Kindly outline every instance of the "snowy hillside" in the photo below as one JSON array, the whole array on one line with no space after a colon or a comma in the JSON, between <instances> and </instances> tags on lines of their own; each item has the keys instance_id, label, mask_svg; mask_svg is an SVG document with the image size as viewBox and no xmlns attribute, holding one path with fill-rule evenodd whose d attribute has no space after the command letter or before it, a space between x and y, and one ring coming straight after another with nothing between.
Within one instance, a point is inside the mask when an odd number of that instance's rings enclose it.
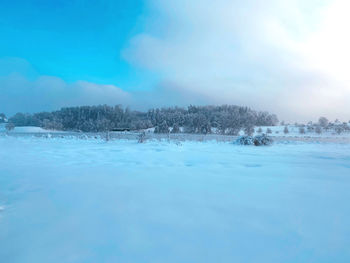
<instances>
[{"instance_id":1,"label":"snowy hillside","mask_svg":"<svg viewBox=\"0 0 350 263\"><path fill-rule=\"evenodd\" d=\"M140 144L132 140L105 141L93 139L82 140L62 138L41 138L1 136L0 144L0 262L24 262L28 263L49 262L201 262L350 262L350 207L347 202L350 198L350 144L318 143L276 143L270 147L237 146L230 143L153 141Z\"/></svg>"}]
</instances>

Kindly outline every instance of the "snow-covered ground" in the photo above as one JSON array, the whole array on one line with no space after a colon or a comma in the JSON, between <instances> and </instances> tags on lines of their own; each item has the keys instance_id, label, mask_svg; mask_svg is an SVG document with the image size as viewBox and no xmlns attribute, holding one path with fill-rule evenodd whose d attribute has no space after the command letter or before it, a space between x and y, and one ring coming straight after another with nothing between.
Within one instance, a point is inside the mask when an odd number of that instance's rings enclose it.
<instances>
[{"instance_id":1,"label":"snow-covered ground","mask_svg":"<svg viewBox=\"0 0 350 263\"><path fill-rule=\"evenodd\" d=\"M287 142L279 142L270 147L239 146L228 143L186 141L180 143L161 141L149 141L140 145L132 140L119 140L106 142L98 139L43 138L0 136L0 262L18 263L63 262L276 262L333 262L350 262L350 144Z\"/></svg>"},{"instance_id":2,"label":"snow-covered ground","mask_svg":"<svg viewBox=\"0 0 350 263\"><path fill-rule=\"evenodd\" d=\"M9 132L14 133L46 133L50 132L50 133L54 132L58 132L62 133L63 131L46 130L40 127L32 126L24 126L22 127L16 127L12 130ZM0 132L4 132L6 131L5 124L1 124L3 125L0 125Z\"/></svg>"},{"instance_id":3,"label":"snow-covered ground","mask_svg":"<svg viewBox=\"0 0 350 263\"><path fill-rule=\"evenodd\" d=\"M255 135L256 135L260 134L257 132L260 127L263 133L267 134L268 136L279 137L294 137L305 138L309 137L328 138L350 138L350 132L346 131L343 132L339 134L335 133L335 131L334 130L330 130L326 131L322 129L322 132L319 134L314 131L308 131L306 126L305 129L305 133L303 134L302 135L299 131L299 127L294 125L282 126L278 125L280 126L269 126L255 127ZM287 127L288 129L288 133L284 133L284 128ZM267 133L267 129L271 129L271 133ZM240 133L243 134L243 132Z\"/></svg>"}]
</instances>

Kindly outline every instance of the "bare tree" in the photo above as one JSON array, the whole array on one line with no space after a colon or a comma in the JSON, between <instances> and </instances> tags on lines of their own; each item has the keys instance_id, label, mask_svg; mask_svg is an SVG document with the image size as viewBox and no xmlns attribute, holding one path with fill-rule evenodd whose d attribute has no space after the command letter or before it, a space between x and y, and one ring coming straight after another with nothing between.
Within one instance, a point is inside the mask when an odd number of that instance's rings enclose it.
<instances>
[{"instance_id":1,"label":"bare tree","mask_svg":"<svg viewBox=\"0 0 350 263\"><path fill-rule=\"evenodd\" d=\"M138 143L144 143L146 139L146 134L143 130L138 136Z\"/></svg>"}]
</instances>

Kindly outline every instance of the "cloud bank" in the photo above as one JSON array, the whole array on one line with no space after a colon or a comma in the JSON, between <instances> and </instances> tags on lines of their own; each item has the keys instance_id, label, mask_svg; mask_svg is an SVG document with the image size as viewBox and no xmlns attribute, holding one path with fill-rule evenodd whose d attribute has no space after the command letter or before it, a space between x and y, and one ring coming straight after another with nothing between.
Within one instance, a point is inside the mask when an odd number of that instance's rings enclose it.
<instances>
[{"instance_id":1,"label":"cloud bank","mask_svg":"<svg viewBox=\"0 0 350 263\"><path fill-rule=\"evenodd\" d=\"M224 103L249 105L255 108L269 110L288 120L301 120L314 119L321 115L349 119L350 108L349 75L346 70L350 67L349 38L348 29L350 25L350 19L346 11L350 9L350 4L344 0L323 1L279 0L253 0L241 1L221 0L215 1L207 0L179 1L151 0L149 4L151 14L143 32L132 39L129 46L124 52L124 57L131 63L157 73L162 76L166 83L172 83L180 93L184 91L199 95L209 103Z\"/></svg>"},{"instance_id":2,"label":"cloud bank","mask_svg":"<svg viewBox=\"0 0 350 263\"><path fill-rule=\"evenodd\" d=\"M58 109L62 107L71 106L105 104L115 105L116 104L129 104L131 100L131 95L119 88L113 85L104 85L92 83L84 81L77 81L73 83L68 83L60 78L52 76L42 76L38 75L31 65L25 60L17 58L0 59L0 112L4 112L9 115L19 112L27 112L29 113L41 111L49 111Z\"/></svg>"},{"instance_id":3,"label":"cloud bank","mask_svg":"<svg viewBox=\"0 0 350 263\"><path fill-rule=\"evenodd\" d=\"M43 76L37 73L31 64L26 60L19 58L4 58L0 60L0 113L4 113L10 116L18 112L24 112L28 113L57 110L62 107L105 104L110 105L116 105L120 104L125 107L130 106L134 109L139 110L146 110L152 107L175 106L187 106L195 99L197 103L206 103L207 99L189 90L184 90L180 91L178 87L171 83L160 82L154 89L146 91L138 91L128 92L114 85L97 84L81 80L71 83L65 81L59 77L51 76Z\"/></svg>"}]
</instances>

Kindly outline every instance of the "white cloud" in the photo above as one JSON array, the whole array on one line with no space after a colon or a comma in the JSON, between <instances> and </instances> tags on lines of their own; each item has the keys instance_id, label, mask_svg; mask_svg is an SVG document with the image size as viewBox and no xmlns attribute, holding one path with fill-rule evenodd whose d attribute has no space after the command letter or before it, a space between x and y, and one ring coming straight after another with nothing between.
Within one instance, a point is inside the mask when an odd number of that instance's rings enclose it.
<instances>
[{"instance_id":1,"label":"white cloud","mask_svg":"<svg viewBox=\"0 0 350 263\"><path fill-rule=\"evenodd\" d=\"M113 85L104 85L92 83L84 81L80 81L68 83L58 77L48 76L39 76L36 74L27 75L26 72L35 72L30 70L30 64L23 60L10 58L12 59L5 59L8 61L7 65L12 64L13 60L21 65L15 65L9 74L0 75L0 112L4 112L9 115L19 112L28 112L49 111L58 109L62 107L70 106L106 104L112 105L121 104L128 105L132 100L130 94ZM25 67L23 71L23 65L29 65ZM4 59L1 63L5 64Z\"/></svg>"},{"instance_id":2,"label":"white cloud","mask_svg":"<svg viewBox=\"0 0 350 263\"><path fill-rule=\"evenodd\" d=\"M42 76L37 73L28 61L18 58L5 58L0 60L0 92L0 112L10 115L20 112L24 112L31 113L35 112L56 110L62 107L71 106L92 105L105 104L114 106L120 104L125 107L130 105L133 109L146 110L155 106L173 106L177 105L186 106L191 102L191 98L196 97L199 102L204 102L207 100L186 90L180 92L178 88L171 83L161 83L153 90L127 92L114 85L98 84L81 80L71 83L69 83L60 78L53 76Z\"/></svg>"},{"instance_id":3,"label":"white cloud","mask_svg":"<svg viewBox=\"0 0 350 263\"><path fill-rule=\"evenodd\" d=\"M333 118L349 119L350 105L349 78L347 73L350 59L348 48L350 40L347 30L350 25L350 17L346 14L350 4L344 0L314 0L310 1L292 0L257 0L237 1L223 0L213 1L209 0L177 1L154 0L149 2L152 12L145 31L131 40L129 48L124 51L125 57L132 63L161 74L165 81L173 83L175 87L180 87L179 92L185 91L200 95L212 103L221 103L244 104L260 109L267 109L289 120L305 120L323 115Z\"/></svg>"}]
</instances>

